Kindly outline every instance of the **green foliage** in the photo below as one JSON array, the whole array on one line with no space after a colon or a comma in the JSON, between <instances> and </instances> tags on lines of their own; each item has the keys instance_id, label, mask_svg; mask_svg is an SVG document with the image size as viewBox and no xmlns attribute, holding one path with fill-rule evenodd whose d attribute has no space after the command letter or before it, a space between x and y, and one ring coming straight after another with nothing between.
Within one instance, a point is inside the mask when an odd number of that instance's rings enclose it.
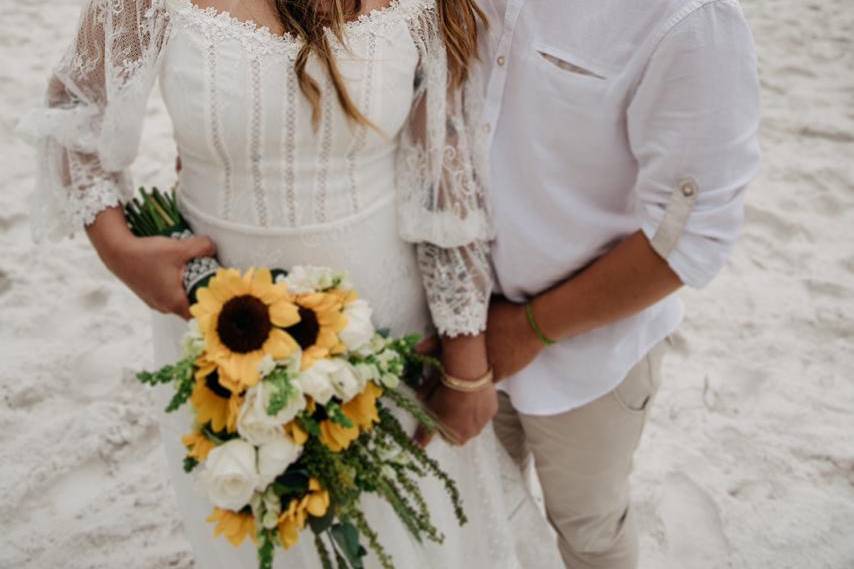
<instances>
[{"instance_id":1,"label":"green foliage","mask_svg":"<svg viewBox=\"0 0 854 569\"><path fill-rule=\"evenodd\" d=\"M270 416L274 416L280 412L290 401L292 397L298 396L299 390L293 385L289 371L285 368L277 366L264 380L267 386L271 388L271 395L267 411Z\"/></svg>"},{"instance_id":2,"label":"green foliage","mask_svg":"<svg viewBox=\"0 0 854 569\"><path fill-rule=\"evenodd\" d=\"M309 478L307 470L298 466L293 466L275 479L273 486L274 492L281 497L302 497L308 490L309 482Z\"/></svg>"},{"instance_id":3,"label":"green foliage","mask_svg":"<svg viewBox=\"0 0 854 569\"><path fill-rule=\"evenodd\" d=\"M320 436L320 428L318 422L306 413L302 413L297 417L297 421L301 428L312 437L316 438Z\"/></svg>"},{"instance_id":4,"label":"green foliage","mask_svg":"<svg viewBox=\"0 0 854 569\"><path fill-rule=\"evenodd\" d=\"M189 398L192 392L194 385L195 359L191 357L187 357L174 364L164 366L155 372L142 371L135 375L140 382L153 386L170 383L174 384L176 392L166 409L167 412L173 412L182 406Z\"/></svg>"},{"instance_id":5,"label":"green foliage","mask_svg":"<svg viewBox=\"0 0 854 569\"><path fill-rule=\"evenodd\" d=\"M218 446L234 438L239 438L239 433L231 433L224 429L217 432L213 431L210 421L202 427L202 434L209 440Z\"/></svg>"},{"instance_id":6,"label":"green foliage","mask_svg":"<svg viewBox=\"0 0 854 569\"><path fill-rule=\"evenodd\" d=\"M274 543L272 530L263 529L258 532L258 544L257 553L259 565L259 569L272 569L274 553Z\"/></svg>"},{"instance_id":7,"label":"green foliage","mask_svg":"<svg viewBox=\"0 0 854 569\"><path fill-rule=\"evenodd\" d=\"M143 187L139 188L140 197L136 197L124 205L124 212L130 230L138 237L165 236L188 229L187 225L178 208L173 190L165 193L154 187L149 193Z\"/></svg>"},{"instance_id":8,"label":"green foliage","mask_svg":"<svg viewBox=\"0 0 854 569\"><path fill-rule=\"evenodd\" d=\"M379 541L379 537L375 531L369 524L361 510L355 508L347 513L361 534L365 536L372 551L376 554L377 558L384 569L394 569L393 561Z\"/></svg>"},{"instance_id":9,"label":"green foliage","mask_svg":"<svg viewBox=\"0 0 854 569\"><path fill-rule=\"evenodd\" d=\"M198 460L193 457L186 456L183 461L183 468L184 472L188 473L192 472L195 467L199 464Z\"/></svg>"},{"instance_id":10,"label":"green foliage","mask_svg":"<svg viewBox=\"0 0 854 569\"><path fill-rule=\"evenodd\" d=\"M339 403L330 400L324 407L328 417L331 421L340 425L345 428L349 428L353 427L353 423L344 413Z\"/></svg>"},{"instance_id":11,"label":"green foliage","mask_svg":"<svg viewBox=\"0 0 854 569\"><path fill-rule=\"evenodd\" d=\"M401 448L429 472L442 481L454 507L456 517L461 526L468 522L464 511L458 488L453 480L440 466L436 460L427 455L425 451L413 441L390 411L378 404L378 411L380 418L380 422L376 427L389 435Z\"/></svg>"},{"instance_id":12,"label":"green foliage","mask_svg":"<svg viewBox=\"0 0 854 569\"><path fill-rule=\"evenodd\" d=\"M359 542L359 533L356 527L347 521L332 525L329 532L336 547L336 551L340 551L352 569L363 569L364 566L362 558L368 553L365 549Z\"/></svg>"},{"instance_id":13,"label":"green foliage","mask_svg":"<svg viewBox=\"0 0 854 569\"><path fill-rule=\"evenodd\" d=\"M395 403L399 408L408 413L425 428L430 431L434 431L437 427L436 421L432 418L418 401L395 390L388 389L383 392L383 397L387 398Z\"/></svg>"},{"instance_id":14,"label":"green foliage","mask_svg":"<svg viewBox=\"0 0 854 569\"><path fill-rule=\"evenodd\" d=\"M320 558L321 562L322 569L333 569L333 566L328 549L323 541L320 533L316 532L315 538L314 540L316 549Z\"/></svg>"},{"instance_id":15,"label":"green foliage","mask_svg":"<svg viewBox=\"0 0 854 569\"><path fill-rule=\"evenodd\" d=\"M336 515L334 507L329 507L323 517L319 517L309 516L308 520L311 530L318 536L319 536L328 530L332 525L335 519Z\"/></svg>"}]
</instances>

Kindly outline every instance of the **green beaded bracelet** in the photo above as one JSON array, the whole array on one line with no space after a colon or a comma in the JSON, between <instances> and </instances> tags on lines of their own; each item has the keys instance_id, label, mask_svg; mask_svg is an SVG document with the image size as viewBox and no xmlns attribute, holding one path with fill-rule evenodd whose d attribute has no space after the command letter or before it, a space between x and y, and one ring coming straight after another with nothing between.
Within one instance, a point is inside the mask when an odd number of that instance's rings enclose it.
<instances>
[{"instance_id":1,"label":"green beaded bracelet","mask_svg":"<svg viewBox=\"0 0 854 569\"><path fill-rule=\"evenodd\" d=\"M525 308L528 321L535 334L544 345L551 346L557 342L548 337L539 326L534 316L533 311L532 304L528 303Z\"/></svg>"}]
</instances>

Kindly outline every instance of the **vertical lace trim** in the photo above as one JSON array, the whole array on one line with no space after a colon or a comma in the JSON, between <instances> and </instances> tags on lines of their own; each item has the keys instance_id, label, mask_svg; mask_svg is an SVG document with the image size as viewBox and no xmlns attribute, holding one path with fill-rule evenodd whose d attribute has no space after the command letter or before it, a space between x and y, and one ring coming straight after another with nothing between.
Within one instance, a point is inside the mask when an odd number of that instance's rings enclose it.
<instances>
[{"instance_id":1,"label":"vertical lace trim","mask_svg":"<svg viewBox=\"0 0 854 569\"><path fill-rule=\"evenodd\" d=\"M366 144L368 129L366 125L358 124L352 145L347 156L347 173L350 186L350 194L353 213L357 213L360 209L359 195L356 174L357 157L361 152ZM360 109L367 117L371 114L372 94L374 89L373 82L377 39L372 35L368 42L366 58L367 63L365 72Z\"/></svg>"},{"instance_id":2,"label":"vertical lace trim","mask_svg":"<svg viewBox=\"0 0 854 569\"><path fill-rule=\"evenodd\" d=\"M295 144L296 112L295 108L296 102L296 79L291 69L286 69L285 74L285 85L286 83L284 102L285 127L283 135L284 177L286 213L290 227L297 226L297 209L295 189Z\"/></svg>"},{"instance_id":3,"label":"vertical lace trim","mask_svg":"<svg viewBox=\"0 0 854 569\"><path fill-rule=\"evenodd\" d=\"M327 222L327 208L326 204L328 188L328 174L332 142L332 126L334 119L332 115L332 88L331 81L327 76L322 92L321 143L318 161L317 188L317 200L315 206L315 218L317 222L323 223Z\"/></svg>"},{"instance_id":4,"label":"vertical lace trim","mask_svg":"<svg viewBox=\"0 0 854 569\"><path fill-rule=\"evenodd\" d=\"M250 63L251 114L250 121L249 151L250 155L252 183L256 209L259 225L267 227L269 223L261 167L261 146L262 132L261 115L262 111L261 90L261 61L257 58L253 58Z\"/></svg>"},{"instance_id":5,"label":"vertical lace trim","mask_svg":"<svg viewBox=\"0 0 854 569\"><path fill-rule=\"evenodd\" d=\"M220 120L219 98L217 84L217 59L215 38L209 38L210 43L207 48L207 64L209 99L209 109L210 117L209 124L211 141L215 152L222 165L223 175L223 188L222 217L230 220L233 197L232 177L233 178L232 164L221 134L222 127Z\"/></svg>"}]
</instances>

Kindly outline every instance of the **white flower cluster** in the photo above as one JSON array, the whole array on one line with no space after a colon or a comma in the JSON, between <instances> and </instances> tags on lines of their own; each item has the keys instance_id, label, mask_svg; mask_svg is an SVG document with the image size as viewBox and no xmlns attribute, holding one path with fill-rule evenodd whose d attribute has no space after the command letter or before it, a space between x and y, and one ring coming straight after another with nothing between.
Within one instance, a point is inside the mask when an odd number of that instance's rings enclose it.
<instances>
[{"instance_id":1,"label":"white flower cluster","mask_svg":"<svg viewBox=\"0 0 854 569\"><path fill-rule=\"evenodd\" d=\"M264 492L274 479L299 457L303 448L295 444L291 438L284 434L257 448L252 444L240 438L232 439L214 448L205 461L199 480L211 503L220 508L238 511L249 504L256 492Z\"/></svg>"}]
</instances>

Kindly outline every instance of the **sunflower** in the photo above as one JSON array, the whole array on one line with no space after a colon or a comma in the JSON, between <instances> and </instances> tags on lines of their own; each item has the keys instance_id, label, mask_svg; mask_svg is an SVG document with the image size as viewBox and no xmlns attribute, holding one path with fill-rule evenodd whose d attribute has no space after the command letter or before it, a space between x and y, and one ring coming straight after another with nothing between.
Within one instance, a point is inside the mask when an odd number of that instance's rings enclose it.
<instances>
[{"instance_id":1,"label":"sunflower","mask_svg":"<svg viewBox=\"0 0 854 569\"><path fill-rule=\"evenodd\" d=\"M192 458L199 462L203 462L207 457L210 452L216 445L200 432L193 432L182 437L182 442L188 450L187 456Z\"/></svg>"},{"instance_id":2,"label":"sunflower","mask_svg":"<svg viewBox=\"0 0 854 569\"><path fill-rule=\"evenodd\" d=\"M211 423L211 427L214 432L219 432L226 428L228 432L235 432L237 419L243 400L242 394L233 392L230 388L226 388L223 384L233 386L234 382L227 379L219 373L215 365L210 362L200 360L196 375L196 382L190 397L191 403L196 412L196 419L200 424Z\"/></svg>"},{"instance_id":3,"label":"sunflower","mask_svg":"<svg viewBox=\"0 0 854 569\"><path fill-rule=\"evenodd\" d=\"M297 543L300 531L305 527L307 516L320 517L325 515L330 503L330 498L328 492L320 487L320 483L312 477L309 481L308 493L301 498L293 498L278 518L278 535L284 548L288 549Z\"/></svg>"},{"instance_id":4,"label":"sunflower","mask_svg":"<svg viewBox=\"0 0 854 569\"><path fill-rule=\"evenodd\" d=\"M319 438L322 444L333 452L339 452L346 449L359 435L359 428L356 426L346 427L329 419L325 419L319 423Z\"/></svg>"},{"instance_id":5,"label":"sunflower","mask_svg":"<svg viewBox=\"0 0 854 569\"><path fill-rule=\"evenodd\" d=\"M382 395L382 390L370 381L361 393L340 408L344 414L354 425L350 427L345 427L340 424L329 419L322 420L319 425L320 431L320 441L333 452L339 452L345 449L363 432L369 431L379 419L376 403L377 399Z\"/></svg>"},{"instance_id":6,"label":"sunflower","mask_svg":"<svg viewBox=\"0 0 854 569\"><path fill-rule=\"evenodd\" d=\"M363 431L369 431L375 423L379 422L379 417L376 402L383 392L382 389L372 382L368 382L364 390L350 401L342 406L343 413L356 425Z\"/></svg>"},{"instance_id":7,"label":"sunflower","mask_svg":"<svg viewBox=\"0 0 854 569\"><path fill-rule=\"evenodd\" d=\"M230 541L233 546L238 547L248 536L255 543L257 539L256 534L255 521L254 517L250 511L244 512L236 512L219 508L215 508L212 513L207 519L208 522L216 523L214 530L214 536L224 535Z\"/></svg>"},{"instance_id":8,"label":"sunflower","mask_svg":"<svg viewBox=\"0 0 854 569\"><path fill-rule=\"evenodd\" d=\"M302 446L308 439L308 433L300 427L296 420L293 420L283 426L285 433L293 440L295 444Z\"/></svg>"},{"instance_id":9,"label":"sunflower","mask_svg":"<svg viewBox=\"0 0 854 569\"><path fill-rule=\"evenodd\" d=\"M338 294L323 292L298 295L294 300L298 307L299 321L286 328L286 332L293 337L303 350L301 364L302 370L308 369L317 360L333 354L343 353L345 347L338 335L347 325L347 320L343 312L344 298Z\"/></svg>"},{"instance_id":10,"label":"sunflower","mask_svg":"<svg viewBox=\"0 0 854 569\"><path fill-rule=\"evenodd\" d=\"M198 291L198 302L190 308L205 339L206 357L228 377L245 387L251 387L260 380L258 365L266 354L276 359L284 359L297 351L298 345L293 338L281 329L294 325L300 320L298 309L288 292L285 284L274 284L270 269L249 269L243 276L236 269L220 269L207 286Z\"/></svg>"}]
</instances>

